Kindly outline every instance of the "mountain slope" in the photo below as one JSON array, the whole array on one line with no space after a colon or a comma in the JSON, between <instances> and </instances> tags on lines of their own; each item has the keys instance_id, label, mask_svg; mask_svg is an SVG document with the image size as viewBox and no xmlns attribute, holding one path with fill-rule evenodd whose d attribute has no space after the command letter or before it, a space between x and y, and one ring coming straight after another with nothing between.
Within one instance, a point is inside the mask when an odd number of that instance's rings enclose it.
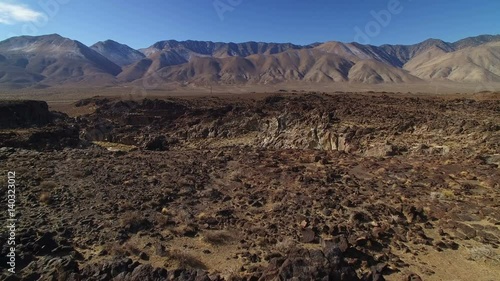
<instances>
[{"instance_id":1,"label":"mountain slope","mask_svg":"<svg viewBox=\"0 0 500 281\"><path fill-rule=\"evenodd\" d=\"M127 67L119 78L124 81L133 81L141 76L146 77L159 74L167 81L202 83L212 82L231 83L275 83L287 81L334 82L349 81L367 83L398 83L422 81L411 73L423 64L467 46L478 46L485 42L500 40L500 36L478 36L451 43L436 39L430 39L414 45L384 45L380 47L355 43L327 42L302 47L288 44L270 44L250 42L240 44L188 41L160 41L149 48L140 50L147 55L148 59ZM416 72L420 78L433 79L420 73ZM206 68L208 61L218 68ZM238 57L247 59L224 60L230 57ZM199 71L203 69L211 71L204 73ZM359 61L361 63L350 71Z\"/></svg>"},{"instance_id":2,"label":"mountain slope","mask_svg":"<svg viewBox=\"0 0 500 281\"><path fill-rule=\"evenodd\" d=\"M79 42L64 38L58 35L36 36L38 37L26 36L16 37L0 42L0 54L5 58L0 66L0 72L8 73L11 77L3 77L5 83L15 83L21 76L27 78L22 82L40 82L51 84L82 82L90 81L98 83L111 83L115 78L115 76L121 72L121 68L98 53ZM12 75L15 71L19 75Z\"/></svg>"},{"instance_id":3,"label":"mountain slope","mask_svg":"<svg viewBox=\"0 0 500 281\"><path fill-rule=\"evenodd\" d=\"M405 71L376 60L361 60L355 56L349 58L335 52L326 52L322 49L312 48L314 49L291 50L273 55L254 55L246 57L228 57L224 58L202 57L195 57L187 63L166 67L146 77L147 80L153 76L161 77L166 81L183 81L198 84L214 83L218 82L226 84L247 83L265 84L292 81L327 82L343 82L350 81L368 83L391 83L414 82L420 80Z\"/></svg>"},{"instance_id":4,"label":"mountain slope","mask_svg":"<svg viewBox=\"0 0 500 281\"><path fill-rule=\"evenodd\" d=\"M129 81L141 74L145 76L149 75L165 67L179 65L187 63L194 59L201 57L221 58L238 57L247 57L253 55L268 55L281 53L290 50L296 50L309 47L304 47L288 43L271 43L255 42L233 43L228 43L205 41L194 41L190 40L186 41L167 40L158 42L148 48L139 50L150 60L149 67L145 69L146 62L140 61L126 67L125 72L130 74L125 74L120 76L120 80L125 81Z\"/></svg>"},{"instance_id":5,"label":"mountain slope","mask_svg":"<svg viewBox=\"0 0 500 281\"><path fill-rule=\"evenodd\" d=\"M470 47L475 47L484 44L492 42L499 42L500 40L500 35L480 35L478 36L465 38L460 40L453 43L454 49L458 50Z\"/></svg>"},{"instance_id":6,"label":"mountain slope","mask_svg":"<svg viewBox=\"0 0 500 281\"><path fill-rule=\"evenodd\" d=\"M291 49L300 49L304 47L288 43L273 43L255 42L233 43L229 43L205 41L194 41L190 40L186 41L167 40L158 42L148 48L139 50L148 57L153 54L162 52L175 51L186 60L188 60L193 56L207 56L219 58L230 57L235 56L244 57L255 54L276 54Z\"/></svg>"},{"instance_id":7,"label":"mountain slope","mask_svg":"<svg viewBox=\"0 0 500 281\"><path fill-rule=\"evenodd\" d=\"M136 62L146 57L144 54L123 44L121 44L112 40L105 40L107 41L102 41L95 44L89 47L99 53L114 63L122 67Z\"/></svg>"},{"instance_id":8,"label":"mountain slope","mask_svg":"<svg viewBox=\"0 0 500 281\"><path fill-rule=\"evenodd\" d=\"M420 63L415 63L411 60L404 68L414 75L424 79L446 79L459 82L500 82L500 42L494 42L474 47L470 47L454 52L443 54L425 62L425 60Z\"/></svg>"},{"instance_id":9,"label":"mountain slope","mask_svg":"<svg viewBox=\"0 0 500 281\"><path fill-rule=\"evenodd\" d=\"M160 41L145 49L137 50L111 40L96 43L89 48L81 43L55 34L35 37L26 36L16 37L0 42L0 85L11 87L45 86L81 83L96 85L107 85L121 83L141 83L149 86L151 81L202 84L212 83L231 84L266 84L292 81L372 83L405 83L425 80L442 79L459 82L500 82L500 35L484 35L467 38L451 43L436 39L430 39L414 45L387 45L377 46L337 42L333 41L302 46L286 43L265 43L259 42L227 43L204 41Z\"/></svg>"},{"instance_id":10,"label":"mountain slope","mask_svg":"<svg viewBox=\"0 0 500 281\"><path fill-rule=\"evenodd\" d=\"M356 82L372 84L383 83L393 83L416 82L420 81L420 79L413 76L404 70L375 60L362 60L357 63L350 69L348 78L350 82Z\"/></svg>"},{"instance_id":11,"label":"mountain slope","mask_svg":"<svg viewBox=\"0 0 500 281\"><path fill-rule=\"evenodd\" d=\"M430 49L440 49L446 52L450 52L455 51L454 47L449 43L436 39L429 39L420 43L412 45L383 45L378 48L392 58L392 65L397 67L401 67L413 58L421 54L426 53Z\"/></svg>"}]
</instances>

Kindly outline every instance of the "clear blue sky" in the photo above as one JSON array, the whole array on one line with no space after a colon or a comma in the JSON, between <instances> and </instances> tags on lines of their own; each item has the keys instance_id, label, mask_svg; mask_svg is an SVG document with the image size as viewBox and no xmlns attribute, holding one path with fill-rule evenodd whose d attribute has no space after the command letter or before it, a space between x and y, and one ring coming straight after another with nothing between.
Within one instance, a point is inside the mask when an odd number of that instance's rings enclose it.
<instances>
[{"instance_id":1,"label":"clear blue sky","mask_svg":"<svg viewBox=\"0 0 500 281\"><path fill-rule=\"evenodd\" d=\"M158 41L167 39L188 40L186 39L232 42L257 41L276 42L290 42L298 44L305 44L335 40L345 42L359 41L375 45L388 44L413 44L429 38L438 38L448 41L455 41L462 38L482 34L500 34L500 1L496 0L356 0L203 0L4 0L0 0L0 41L17 34L38 35L57 33L90 45L100 40L112 39L135 48L147 47ZM400 3L392 12L390 21L386 24L386 18L380 23L372 23L375 19L371 12L388 11L388 3ZM369 36L357 36L356 26L366 34L367 26ZM56 4L49 7L42 7L41 2ZM219 3L218 10L215 3Z\"/></svg>"}]
</instances>

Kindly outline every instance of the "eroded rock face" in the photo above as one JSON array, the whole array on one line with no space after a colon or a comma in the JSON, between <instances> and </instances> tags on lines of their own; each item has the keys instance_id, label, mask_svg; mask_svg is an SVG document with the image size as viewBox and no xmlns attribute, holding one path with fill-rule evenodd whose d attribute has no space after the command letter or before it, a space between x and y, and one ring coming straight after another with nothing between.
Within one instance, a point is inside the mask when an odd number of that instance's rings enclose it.
<instances>
[{"instance_id":1,"label":"eroded rock face","mask_svg":"<svg viewBox=\"0 0 500 281\"><path fill-rule=\"evenodd\" d=\"M42 101L0 101L0 129L8 129L36 127L47 125L53 120L53 117L49 110L46 102Z\"/></svg>"},{"instance_id":2,"label":"eroded rock face","mask_svg":"<svg viewBox=\"0 0 500 281\"><path fill-rule=\"evenodd\" d=\"M143 147L147 147L152 138L159 136L178 140L177 147L196 145L202 147L228 144L235 145L246 145L268 149L308 149L343 152L371 157L389 157L410 154L446 156L465 143L479 147L500 141L498 130L493 116L484 115L496 102L470 102L459 100L438 102L424 99L412 98L403 99L386 96L365 97L361 96L308 94L297 96L280 96L270 97L260 100L244 100L227 102L220 99L192 100L172 99L168 101L144 100L140 102L132 101L115 101L99 102L97 112L82 119L82 137L87 140L110 141ZM450 116L442 115L443 109L451 104L464 110L451 111Z\"/></svg>"},{"instance_id":3,"label":"eroded rock face","mask_svg":"<svg viewBox=\"0 0 500 281\"><path fill-rule=\"evenodd\" d=\"M43 150L62 149L68 147L76 147L80 145L80 140L79 136L80 130L66 114L49 111L47 103L40 101L5 101L0 103L0 147L7 147Z\"/></svg>"}]
</instances>

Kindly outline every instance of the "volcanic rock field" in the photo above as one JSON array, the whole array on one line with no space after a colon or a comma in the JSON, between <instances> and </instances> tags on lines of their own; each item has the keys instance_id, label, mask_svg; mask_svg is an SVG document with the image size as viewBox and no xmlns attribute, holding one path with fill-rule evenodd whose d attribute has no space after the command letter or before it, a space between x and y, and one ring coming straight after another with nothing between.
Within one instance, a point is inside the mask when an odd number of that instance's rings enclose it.
<instances>
[{"instance_id":1,"label":"volcanic rock field","mask_svg":"<svg viewBox=\"0 0 500 281\"><path fill-rule=\"evenodd\" d=\"M50 112L46 102L28 101L0 102L0 171L2 186L6 186L7 171L15 171L18 186L17 275L0 275L1 280L379 280L498 280L500 272L500 100L497 93L481 98L462 98L395 95L391 93L310 93L266 94L250 96L174 98L131 100L97 97L78 101L66 113ZM1 249L0 264L4 267L9 249L5 246ZM0 244L7 245L7 234L2 232ZM70 110L83 110L88 113L75 116ZM7 212L0 212L0 221L7 219Z\"/></svg>"}]
</instances>

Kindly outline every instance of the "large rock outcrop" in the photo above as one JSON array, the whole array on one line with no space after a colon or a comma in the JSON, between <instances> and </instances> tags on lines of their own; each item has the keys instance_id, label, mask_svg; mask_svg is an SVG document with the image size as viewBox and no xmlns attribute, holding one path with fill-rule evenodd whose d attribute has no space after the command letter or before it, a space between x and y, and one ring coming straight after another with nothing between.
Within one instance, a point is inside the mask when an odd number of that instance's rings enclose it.
<instances>
[{"instance_id":1,"label":"large rock outcrop","mask_svg":"<svg viewBox=\"0 0 500 281\"><path fill-rule=\"evenodd\" d=\"M49 110L46 102L42 101L0 101L0 129L5 129L24 128L36 126L42 126L46 125L52 121L53 117Z\"/></svg>"}]
</instances>

